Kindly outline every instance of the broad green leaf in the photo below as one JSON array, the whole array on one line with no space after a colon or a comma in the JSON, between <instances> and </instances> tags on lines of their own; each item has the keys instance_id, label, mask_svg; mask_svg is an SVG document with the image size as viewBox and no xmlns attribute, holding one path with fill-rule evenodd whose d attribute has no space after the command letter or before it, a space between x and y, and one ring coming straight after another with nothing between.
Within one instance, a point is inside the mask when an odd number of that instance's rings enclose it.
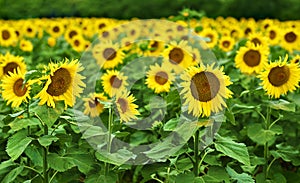
<instances>
[{"instance_id":1,"label":"broad green leaf","mask_svg":"<svg viewBox=\"0 0 300 183\"><path fill-rule=\"evenodd\" d=\"M76 166L73 159L74 158L68 157L59 156L59 155L55 153L51 153L49 154L48 155L48 159L49 167L60 172L63 172Z\"/></svg>"},{"instance_id":2,"label":"broad green leaf","mask_svg":"<svg viewBox=\"0 0 300 183\"><path fill-rule=\"evenodd\" d=\"M52 126L63 112L64 112L64 107L65 107L63 102L56 102L55 104L55 108L49 107L47 105L37 106L31 110L49 127L53 127Z\"/></svg>"},{"instance_id":3,"label":"broad green leaf","mask_svg":"<svg viewBox=\"0 0 300 183\"><path fill-rule=\"evenodd\" d=\"M107 175L94 174L90 176L87 176L86 180L85 178L85 183L116 183L117 181L117 175L115 173L111 173Z\"/></svg>"},{"instance_id":4,"label":"broad green leaf","mask_svg":"<svg viewBox=\"0 0 300 183\"><path fill-rule=\"evenodd\" d=\"M114 153L110 153L107 155L102 154L97 152L95 155L98 160L108 163L113 164L119 166L123 164L129 160L129 159L134 158L135 158L136 155L135 155L131 152L125 149L121 149Z\"/></svg>"},{"instance_id":5,"label":"broad green leaf","mask_svg":"<svg viewBox=\"0 0 300 183\"><path fill-rule=\"evenodd\" d=\"M94 158L93 160L92 157L88 154L68 154L67 157L69 157L73 159L74 164L78 167L79 171L85 174L86 174L93 168L92 166L94 162Z\"/></svg>"},{"instance_id":6,"label":"broad green leaf","mask_svg":"<svg viewBox=\"0 0 300 183\"><path fill-rule=\"evenodd\" d=\"M168 121L166 123L163 127L164 131L173 131L176 127L179 121L179 118L173 118Z\"/></svg>"},{"instance_id":7,"label":"broad green leaf","mask_svg":"<svg viewBox=\"0 0 300 183\"><path fill-rule=\"evenodd\" d=\"M32 144L28 146L24 152L30 159L33 163L35 166L39 166L42 167L43 163L43 158L42 153L43 155L42 148L40 148Z\"/></svg>"},{"instance_id":8,"label":"broad green leaf","mask_svg":"<svg viewBox=\"0 0 300 183\"><path fill-rule=\"evenodd\" d=\"M82 136L82 138L87 139L93 137L105 135L108 133L103 131L103 130L104 129L98 126L89 126L84 132Z\"/></svg>"},{"instance_id":9,"label":"broad green leaf","mask_svg":"<svg viewBox=\"0 0 300 183\"><path fill-rule=\"evenodd\" d=\"M39 125L40 123L38 119L36 118L22 118L24 119L15 118L15 120L10 123L9 122L9 126L10 126L12 130L16 131L20 130L24 128L27 128L29 126Z\"/></svg>"},{"instance_id":10,"label":"broad green leaf","mask_svg":"<svg viewBox=\"0 0 300 183\"><path fill-rule=\"evenodd\" d=\"M223 167L215 166L210 166L208 170L208 173L207 174L203 176L203 178L205 181L206 182L220 182L229 183L230 181L229 176Z\"/></svg>"},{"instance_id":11,"label":"broad green leaf","mask_svg":"<svg viewBox=\"0 0 300 183\"><path fill-rule=\"evenodd\" d=\"M267 142L271 142L275 140L275 136L281 134L282 134L282 127L278 125L273 125L270 130L265 130L261 124L255 123L257 124L254 124L248 125L247 132L248 137L255 142L260 145L263 145Z\"/></svg>"},{"instance_id":12,"label":"broad green leaf","mask_svg":"<svg viewBox=\"0 0 300 183\"><path fill-rule=\"evenodd\" d=\"M249 175L245 173L241 173L241 174L238 173L233 169L228 166L226 168L227 173L229 174L232 179L237 181L237 183L254 183L254 182L253 178Z\"/></svg>"},{"instance_id":13,"label":"broad green leaf","mask_svg":"<svg viewBox=\"0 0 300 183\"><path fill-rule=\"evenodd\" d=\"M14 181L18 175L22 172L24 168L23 166L18 166L20 167L17 167L9 172L3 179L1 183L10 183Z\"/></svg>"},{"instance_id":14,"label":"broad green leaf","mask_svg":"<svg viewBox=\"0 0 300 183\"><path fill-rule=\"evenodd\" d=\"M1 162L0 167L0 175L1 175L10 171L11 170L11 166L17 165L13 162L13 161L9 159L9 160Z\"/></svg>"},{"instance_id":15,"label":"broad green leaf","mask_svg":"<svg viewBox=\"0 0 300 183\"><path fill-rule=\"evenodd\" d=\"M176 165L177 169L182 171L186 171L191 169L192 167L193 169L193 165L190 159L188 158L182 158L184 159L177 160Z\"/></svg>"},{"instance_id":16,"label":"broad green leaf","mask_svg":"<svg viewBox=\"0 0 300 183\"><path fill-rule=\"evenodd\" d=\"M281 158L285 161L287 162L291 162L294 166L299 166L300 164L300 158L299 154L300 154L299 150L298 150L291 146L282 144L278 144L277 146L276 144L277 150L273 150L269 152L276 158Z\"/></svg>"},{"instance_id":17,"label":"broad green leaf","mask_svg":"<svg viewBox=\"0 0 300 183\"><path fill-rule=\"evenodd\" d=\"M52 144L53 140L55 142L60 138L58 138L55 136L50 135L47 135L43 136L39 138L38 139L39 143L43 146L46 147Z\"/></svg>"},{"instance_id":18,"label":"broad green leaf","mask_svg":"<svg viewBox=\"0 0 300 183\"><path fill-rule=\"evenodd\" d=\"M295 112L296 107L295 104L296 103L292 103L288 101L281 99L274 101L268 101L268 105L272 108L277 110L281 110L291 112Z\"/></svg>"},{"instance_id":19,"label":"broad green leaf","mask_svg":"<svg viewBox=\"0 0 300 183\"><path fill-rule=\"evenodd\" d=\"M19 131L9 138L8 141L6 149L6 151L11 158L12 160L16 160L24 151L29 144L30 144L33 139L34 138L29 137L28 138L25 130L21 131Z\"/></svg>"},{"instance_id":20,"label":"broad green leaf","mask_svg":"<svg viewBox=\"0 0 300 183\"><path fill-rule=\"evenodd\" d=\"M227 156L228 156L246 165L250 165L250 160L247 148L245 144L244 143L240 143L234 142L232 139L228 138L219 136L221 135L216 135L216 137L215 148L220 152L221 152Z\"/></svg>"},{"instance_id":21,"label":"broad green leaf","mask_svg":"<svg viewBox=\"0 0 300 183\"><path fill-rule=\"evenodd\" d=\"M193 183L195 178L195 177L193 173L194 172L189 172L185 174L180 174L176 176L175 182L178 183L188 183L186 182Z\"/></svg>"}]
</instances>

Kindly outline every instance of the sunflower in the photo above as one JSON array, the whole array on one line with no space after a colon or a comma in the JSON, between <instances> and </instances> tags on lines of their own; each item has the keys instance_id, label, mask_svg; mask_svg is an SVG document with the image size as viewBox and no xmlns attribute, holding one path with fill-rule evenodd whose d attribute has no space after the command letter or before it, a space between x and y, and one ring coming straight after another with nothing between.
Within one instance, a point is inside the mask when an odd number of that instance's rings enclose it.
<instances>
[{"instance_id":1,"label":"sunflower","mask_svg":"<svg viewBox=\"0 0 300 183\"><path fill-rule=\"evenodd\" d=\"M73 107L75 102L75 97L82 93L83 89L82 87L85 87L85 84L83 82L84 77L77 72L84 70L80 63L76 60L69 61L67 58L64 62L56 64L52 63L49 64L48 69L50 70L50 74L44 77L47 79L45 84L43 88L34 98L40 98L39 105L44 105L45 103L49 106L55 108L55 101L64 101L66 109L68 106Z\"/></svg>"},{"instance_id":2,"label":"sunflower","mask_svg":"<svg viewBox=\"0 0 300 183\"><path fill-rule=\"evenodd\" d=\"M269 39L269 43L272 45L277 45L279 42L281 35L280 35L282 31L281 30L278 26L274 25L270 25L270 27L269 25L266 31L266 34Z\"/></svg>"},{"instance_id":3,"label":"sunflower","mask_svg":"<svg viewBox=\"0 0 300 183\"><path fill-rule=\"evenodd\" d=\"M57 38L64 34L65 29L62 23L58 21L53 21L51 22L50 23L49 28L47 29L48 33L52 36L51 37Z\"/></svg>"},{"instance_id":4,"label":"sunflower","mask_svg":"<svg viewBox=\"0 0 300 183\"><path fill-rule=\"evenodd\" d=\"M243 73L251 74L255 72L256 73L258 73L263 70L266 64L267 64L268 55L268 51L265 47L259 46L261 45L256 46L253 44L248 44L248 46L246 47L240 47L235 57L235 61L236 67L240 69Z\"/></svg>"},{"instance_id":5,"label":"sunflower","mask_svg":"<svg viewBox=\"0 0 300 183\"><path fill-rule=\"evenodd\" d=\"M65 32L64 37L66 40L66 41L70 43L71 41L72 43L72 38L77 35L82 35L82 32L80 28L76 26L72 25L73 26L68 27Z\"/></svg>"},{"instance_id":6,"label":"sunflower","mask_svg":"<svg viewBox=\"0 0 300 183\"><path fill-rule=\"evenodd\" d=\"M154 90L155 93L168 92L169 92L170 88L170 86L174 80L174 77L169 68L164 65L160 66L158 64L154 64L156 65L150 66L150 70L147 72L147 76L146 83L149 88L153 90Z\"/></svg>"},{"instance_id":7,"label":"sunflower","mask_svg":"<svg viewBox=\"0 0 300 183\"><path fill-rule=\"evenodd\" d=\"M56 38L52 37L50 37L47 39L47 43L50 47L54 47L56 44Z\"/></svg>"},{"instance_id":8,"label":"sunflower","mask_svg":"<svg viewBox=\"0 0 300 183\"><path fill-rule=\"evenodd\" d=\"M166 67L167 67L174 70L176 73L180 73L181 72L188 67L192 65L193 61L193 56L192 58L191 52L192 48L187 45L187 41L180 41L179 43L173 42L170 43L166 49L162 52L162 56L164 57L164 62L166 63Z\"/></svg>"},{"instance_id":9,"label":"sunflower","mask_svg":"<svg viewBox=\"0 0 300 183\"><path fill-rule=\"evenodd\" d=\"M17 36L14 29L13 28L8 26L9 25L1 25L0 28L0 45L5 46L12 46L16 43L17 39Z\"/></svg>"},{"instance_id":10,"label":"sunflower","mask_svg":"<svg viewBox=\"0 0 300 183\"><path fill-rule=\"evenodd\" d=\"M116 97L116 102L117 112L120 118L120 121L123 122L129 122L130 120L137 119L137 117L136 116L140 114L138 110L137 111L138 106L136 104L132 103L136 100L132 94L131 96L129 92L124 92L121 94L120 92Z\"/></svg>"},{"instance_id":11,"label":"sunflower","mask_svg":"<svg viewBox=\"0 0 300 183\"><path fill-rule=\"evenodd\" d=\"M25 73L26 71L26 66L23 60L23 57L11 55L10 53L7 53L1 58L2 62L0 64L0 78L1 78L6 75L10 75L10 71L11 72L13 73L18 67L22 73Z\"/></svg>"},{"instance_id":12,"label":"sunflower","mask_svg":"<svg viewBox=\"0 0 300 183\"><path fill-rule=\"evenodd\" d=\"M281 39L281 43L282 47L291 52L294 50L299 50L299 35L300 37L299 31L293 28L286 28L288 29L284 29L282 35Z\"/></svg>"},{"instance_id":13,"label":"sunflower","mask_svg":"<svg viewBox=\"0 0 300 183\"><path fill-rule=\"evenodd\" d=\"M291 63L299 64L300 60L300 55L296 55L290 60L290 64Z\"/></svg>"},{"instance_id":14,"label":"sunflower","mask_svg":"<svg viewBox=\"0 0 300 183\"><path fill-rule=\"evenodd\" d=\"M146 51L146 52L143 53L147 56L159 56L164 49L165 44L162 41L150 40L149 45L148 43L148 47Z\"/></svg>"},{"instance_id":15,"label":"sunflower","mask_svg":"<svg viewBox=\"0 0 300 183\"><path fill-rule=\"evenodd\" d=\"M3 91L2 90L2 95L3 99L7 100L7 105L11 104L12 107L18 107L20 106L22 102L28 102L28 100L30 97L30 86L26 82L23 86L24 76L25 78L25 73L22 73L20 69L18 67L17 69L13 71L10 75L6 76L2 79L2 82L1 87Z\"/></svg>"},{"instance_id":16,"label":"sunflower","mask_svg":"<svg viewBox=\"0 0 300 183\"><path fill-rule=\"evenodd\" d=\"M263 36L264 35L260 32L255 32L253 33L249 33L248 38L248 44L249 44L253 43L255 46L260 45L266 48L268 48L269 44L268 46L268 41L267 37Z\"/></svg>"},{"instance_id":17,"label":"sunflower","mask_svg":"<svg viewBox=\"0 0 300 183\"><path fill-rule=\"evenodd\" d=\"M283 62L281 58L280 57L278 61L268 64L265 71L260 74L259 77L262 81L262 83L261 84L268 95L275 98L279 98L281 94L285 94L289 91L293 92L292 91L296 90L299 86L298 84L300 80L300 74L299 76L300 70L297 63L292 63L288 64L287 61L288 57L286 56Z\"/></svg>"},{"instance_id":18,"label":"sunflower","mask_svg":"<svg viewBox=\"0 0 300 183\"><path fill-rule=\"evenodd\" d=\"M72 37L72 40L71 38L70 44L72 47L76 52L80 52L84 51L86 47L85 46L85 42L86 42L84 38L80 35L75 35L77 36Z\"/></svg>"},{"instance_id":19,"label":"sunflower","mask_svg":"<svg viewBox=\"0 0 300 183\"><path fill-rule=\"evenodd\" d=\"M219 48L224 51L227 52L231 51L233 49L235 42L235 41L232 37L228 36L222 36L220 40L219 41Z\"/></svg>"},{"instance_id":20,"label":"sunflower","mask_svg":"<svg viewBox=\"0 0 300 183\"><path fill-rule=\"evenodd\" d=\"M212 48L217 45L218 41L218 34L216 30L209 28L204 28L206 29L202 29L204 30L200 32L199 35L205 38L207 38L210 40L205 40L205 41L209 48Z\"/></svg>"},{"instance_id":21,"label":"sunflower","mask_svg":"<svg viewBox=\"0 0 300 183\"><path fill-rule=\"evenodd\" d=\"M34 38L38 32L38 27L31 21L25 21L22 27L24 36L32 38Z\"/></svg>"},{"instance_id":22,"label":"sunflower","mask_svg":"<svg viewBox=\"0 0 300 183\"><path fill-rule=\"evenodd\" d=\"M186 101L182 104L188 106L188 112L192 114L197 117L202 116L210 116L212 112L216 113L221 111L223 107L226 107L226 104L224 100L232 96L232 92L226 87L231 84L229 76L224 75L223 71L223 67L219 68L214 68L214 64L206 66L201 64L200 67L189 67L183 75L181 75L182 82L181 85L184 89L180 92L183 97Z\"/></svg>"},{"instance_id":23,"label":"sunflower","mask_svg":"<svg viewBox=\"0 0 300 183\"><path fill-rule=\"evenodd\" d=\"M126 80L127 80L127 76L124 76L122 72L111 70L107 70L107 73L106 73L101 77L102 83L103 88L105 93L106 93L111 97L115 96L118 92L121 92L125 90L128 84Z\"/></svg>"},{"instance_id":24,"label":"sunflower","mask_svg":"<svg viewBox=\"0 0 300 183\"><path fill-rule=\"evenodd\" d=\"M104 108L104 105L99 102L102 101L107 101L107 97L102 93L91 93L88 98L84 98L83 100L85 101L84 105L85 107L84 114L89 115L92 117L95 117L99 115L103 112Z\"/></svg>"},{"instance_id":25,"label":"sunflower","mask_svg":"<svg viewBox=\"0 0 300 183\"><path fill-rule=\"evenodd\" d=\"M123 63L123 59L125 54L123 53L122 49L119 48L119 44L114 44L111 42L106 42L104 43L98 44L94 46L92 52L94 57L97 61L101 68L107 69L116 67L118 64Z\"/></svg>"},{"instance_id":26,"label":"sunflower","mask_svg":"<svg viewBox=\"0 0 300 183\"><path fill-rule=\"evenodd\" d=\"M30 41L23 39L21 40L19 45L21 50L27 52L31 52L33 49L33 45Z\"/></svg>"}]
</instances>

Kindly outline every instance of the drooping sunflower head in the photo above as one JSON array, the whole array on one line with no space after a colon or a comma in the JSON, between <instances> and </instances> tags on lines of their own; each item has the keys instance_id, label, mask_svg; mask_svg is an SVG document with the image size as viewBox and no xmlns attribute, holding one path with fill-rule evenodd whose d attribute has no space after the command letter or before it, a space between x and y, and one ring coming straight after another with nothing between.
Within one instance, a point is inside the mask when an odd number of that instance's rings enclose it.
<instances>
[{"instance_id":1,"label":"drooping sunflower head","mask_svg":"<svg viewBox=\"0 0 300 183\"><path fill-rule=\"evenodd\" d=\"M25 75L18 67L17 69L12 72L10 72L10 75L7 75L3 77L1 85L2 90L2 97L7 101L7 105L11 104L12 107L19 107L22 103L23 102L28 102L28 100L30 97L30 90L31 88L29 84L27 83L23 84Z\"/></svg>"},{"instance_id":2,"label":"drooping sunflower head","mask_svg":"<svg viewBox=\"0 0 300 183\"><path fill-rule=\"evenodd\" d=\"M127 76L124 76L121 72L113 70L107 70L107 73L103 74L102 78L101 76L102 84L103 88L105 93L106 93L111 97L115 96L117 93L125 91L128 84L126 80L127 80Z\"/></svg>"},{"instance_id":3,"label":"drooping sunflower head","mask_svg":"<svg viewBox=\"0 0 300 183\"><path fill-rule=\"evenodd\" d=\"M1 78L6 75L10 75L10 73L12 73L19 68L22 73L25 73L26 71L26 66L23 60L23 57L11 55L8 51L3 57L2 55L2 62L0 64L0 78Z\"/></svg>"},{"instance_id":4,"label":"drooping sunflower head","mask_svg":"<svg viewBox=\"0 0 300 183\"><path fill-rule=\"evenodd\" d=\"M286 56L283 61L280 57L278 61L276 61L271 63L267 65L266 70L263 72L258 76L262 81L261 85L262 85L264 89L270 97L278 98L282 95L284 95L289 91L293 92L292 91L296 90L299 86L298 84L300 80L300 74L299 76L300 70L298 64L294 63L287 63L288 56Z\"/></svg>"},{"instance_id":5,"label":"drooping sunflower head","mask_svg":"<svg viewBox=\"0 0 300 183\"><path fill-rule=\"evenodd\" d=\"M245 47L240 47L237 54L235 58L235 61L236 67L240 69L242 73L250 74L254 73L258 73L263 70L266 64L267 64L267 60L269 51L264 47L260 46L261 45L256 46L253 44L249 44Z\"/></svg>"},{"instance_id":6,"label":"drooping sunflower head","mask_svg":"<svg viewBox=\"0 0 300 183\"><path fill-rule=\"evenodd\" d=\"M115 44L114 44L111 42L104 42L106 43L101 43L94 46L92 50L93 56L97 61L97 62L102 69L102 67L105 69L110 69L115 67L119 64L123 63L124 54L122 50L117 43Z\"/></svg>"},{"instance_id":7,"label":"drooping sunflower head","mask_svg":"<svg viewBox=\"0 0 300 183\"><path fill-rule=\"evenodd\" d=\"M171 70L163 64L164 65L160 66L157 64L150 66L150 70L147 72L147 76L146 83L149 88L153 90L154 90L155 93L168 92L169 92L171 84L175 78L174 77L172 72L171 74Z\"/></svg>"},{"instance_id":8,"label":"drooping sunflower head","mask_svg":"<svg viewBox=\"0 0 300 183\"><path fill-rule=\"evenodd\" d=\"M85 107L84 114L89 115L92 117L94 117L98 116L103 112L104 108L104 104L101 104L101 101L107 101L107 97L102 93L91 93L88 98L84 98L83 101L85 101L84 105Z\"/></svg>"},{"instance_id":9,"label":"drooping sunflower head","mask_svg":"<svg viewBox=\"0 0 300 183\"><path fill-rule=\"evenodd\" d=\"M197 117L202 116L209 116L213 113L221 112L222 108L226 106L224 99L231 98L232 92L226 87L231 84L230 80L228 76L224 75L223 68L214 68L214 65L207 66L207 67L201 64L200 67L191 67L187 69L185 73L181 76L183 89L181 92L185 101L184 103L188 108L188 112L192 114Z\"/></svg>"},{"instance_id":10,"label":"drooping sunflower head","mask_svg":"<svg viewBox=\"0 0 300 183\"><path fill-rule=\"evenodd\" d=\"M117 113L119 116L121 122L128 122L132 120L137 119L137 115L139 115L140 114L138 110L137 111L138 105L134 104L133 102L136 100L134 96L128 92L124 91L125 92L119 93L117 94L116 99L116 103Z\"/></svg>"},{"instance_id":11,"label":"drooping sunflower head","mask_svg":"<svg viewBox=\"0 0 300 183\"><path fill-rule=\"evenodd\" d=\"M76 97L79 97L82 92L85 85L83 82L84 77L78 73L83 70L83 68L80 63L76 60L69 61L67 58L64 62L59 63L55 64L51 63L49 66L50 74L46 76L47 80L43 88L35 97L40 99L39 105L44 105L46 102L49 107L55 107L55 101L64 101L66 109L68 106L73 107L75 103Z\"/></svg>"}]
</instances>

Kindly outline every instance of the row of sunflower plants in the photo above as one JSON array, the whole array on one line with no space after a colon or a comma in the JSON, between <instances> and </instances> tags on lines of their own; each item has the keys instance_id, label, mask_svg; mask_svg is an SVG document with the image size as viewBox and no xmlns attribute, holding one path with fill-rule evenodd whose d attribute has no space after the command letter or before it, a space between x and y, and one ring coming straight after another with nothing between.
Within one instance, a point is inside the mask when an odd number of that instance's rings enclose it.
<instances>
[{"instance_id":1,"label":"row of sunflower plants","mask_svg":"<svg viewBox=\"0 0 300 183\"><path fill-rule=\"evenodd\" d=\"M1 154L0 175L1 182L47 183L62 182L238 182L298 182L300 161L299 152L299 88L299 21L291 21L240 19L218 17L214 19L203 17L200 13L185 9L179 15L159 20L119 20L104 18L72 18L9 20L0 20L0 86L1 90L0 119Z\"/></svg>"}]
</instances>

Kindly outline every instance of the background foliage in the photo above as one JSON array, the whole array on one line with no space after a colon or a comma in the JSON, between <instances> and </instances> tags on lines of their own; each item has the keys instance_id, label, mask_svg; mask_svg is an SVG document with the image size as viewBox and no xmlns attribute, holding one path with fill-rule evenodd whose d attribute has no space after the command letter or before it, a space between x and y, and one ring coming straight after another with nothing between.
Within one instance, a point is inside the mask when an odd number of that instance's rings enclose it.
<instances>
[{"instance_id":1,"label":"background foliage","mask_svg":"<svg viewBox=\"0 0 300 183\"><path fill-rule=\"evenodd\" d=\"M58 1L48 0L32 0L28 1L20 0L11 1L7 0L0 0L0 19L12 19L44 17L107 17L121 19L128 19L133 17L142 18L156 18L167 17L175 14L184 7L199 11L204 11L208 17L227 16L232 16L237 18L244 17L248 18L252 17L256 19L269 18L274 18L282 20L293 19L300 19L300 7L297 0L271 0L256 0L252 1L246 0L175 0L171 1L165 0L138 1L134 0L103 0L99 1L89 0L62 0Z\"/></svg>"}]
</instances>

